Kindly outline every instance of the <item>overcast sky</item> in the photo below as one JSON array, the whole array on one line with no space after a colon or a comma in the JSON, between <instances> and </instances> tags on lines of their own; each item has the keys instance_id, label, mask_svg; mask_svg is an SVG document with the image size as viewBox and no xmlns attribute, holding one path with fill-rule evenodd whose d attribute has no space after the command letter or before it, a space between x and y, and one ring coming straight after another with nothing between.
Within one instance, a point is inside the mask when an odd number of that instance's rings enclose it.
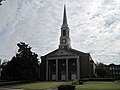
<instances>
[{"instance_id":1,"label":"overcast sky","mask_svg":"<svg viewBox=\"0 0 120 90\"><path fill-rule=\"evenodd\" d=\"M29 44L29 45L33 47L32 50L38 54L39 54L39 59L41 55L44 55L58 48L59 44L60 30L62 24L63 10L63 5L66 4L67 12L68 23L70 30L70 35L72 46L72 48L79 50L83 52L90 53L92 57L95 62L102 62L106 64L114 63L119 64L120 64L120 0L67 0L7 0L2 2L3 5L0 6L0 58L2 59L6 59L10 60L14 56L18 49L16 45L18 42L22 41Z\"/></svg>"}]
</instances>

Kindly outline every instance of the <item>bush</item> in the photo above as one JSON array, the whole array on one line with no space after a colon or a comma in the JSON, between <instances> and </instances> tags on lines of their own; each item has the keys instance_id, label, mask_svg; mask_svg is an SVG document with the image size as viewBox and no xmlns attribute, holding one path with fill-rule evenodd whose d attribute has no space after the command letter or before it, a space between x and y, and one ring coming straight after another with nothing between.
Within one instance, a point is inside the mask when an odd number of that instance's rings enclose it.
<instances>
[{"instance_id":1,"label":"bush","mask_svg":"<svg viewBox=\"0 0 120 90\"><path fill-rule=\"evenodd\" d=\"M85 79L81 79L81 81L116 81L112 78L83 78Z\"/></svg>"},{"instance_id":2,"label":"bush","mask_svg":"<svg viewBox=\"0 0 120 90\"><path fill-rule=\"evenodd\" d=\"M75 90L75 86L71 85L60 85L58 88L58 90Z\"/></svg>"}]
</instances>

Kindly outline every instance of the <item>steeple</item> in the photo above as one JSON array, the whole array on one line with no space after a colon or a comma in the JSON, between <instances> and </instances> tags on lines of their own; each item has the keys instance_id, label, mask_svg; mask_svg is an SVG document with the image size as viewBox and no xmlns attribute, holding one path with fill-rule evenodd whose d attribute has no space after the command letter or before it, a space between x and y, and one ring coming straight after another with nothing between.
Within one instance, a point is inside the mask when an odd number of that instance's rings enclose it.
<instances>
[{"instance_id":1,"label":"steeple","mask_svg":"<svg viewBox=\"0 0 120 90\"><path fill-rule=\"evenodd\" d=\"M64 11L63 18L63 22L62 27L67 27L68 26L67 22L66 9L66 5L64 5Z\"/></svg>"},{"instance_id":2,"label":"steeple","mask_svg":"<svg viewBox=\"0 0 120 90\"><path fill-rule=\"evenodd\" d=\"M59 48L62 49L67 49L71 48L71 45L69 35L69 28L67 22L66 8L65 4L64 6L64 10L63 19L63 23L61 29L60 43Z\"/></svg>"}]
</instances>

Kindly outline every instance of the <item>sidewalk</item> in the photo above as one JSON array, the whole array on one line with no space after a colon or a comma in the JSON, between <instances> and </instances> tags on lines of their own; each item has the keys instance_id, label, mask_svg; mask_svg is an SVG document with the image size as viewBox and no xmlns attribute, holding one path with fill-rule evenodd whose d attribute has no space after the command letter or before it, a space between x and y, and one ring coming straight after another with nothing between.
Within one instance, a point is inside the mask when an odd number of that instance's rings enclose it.
<instances>
[{"instance_id":1,"label":"sidewalk","mask_svg":"<svg viewBox=\"0 0 120 90\"><path fill-rule=\"evenodd\" d=\"M16 89L4 88L0 88L0 90L24 90L22 89Z\"/></svg>"}]
</instances>

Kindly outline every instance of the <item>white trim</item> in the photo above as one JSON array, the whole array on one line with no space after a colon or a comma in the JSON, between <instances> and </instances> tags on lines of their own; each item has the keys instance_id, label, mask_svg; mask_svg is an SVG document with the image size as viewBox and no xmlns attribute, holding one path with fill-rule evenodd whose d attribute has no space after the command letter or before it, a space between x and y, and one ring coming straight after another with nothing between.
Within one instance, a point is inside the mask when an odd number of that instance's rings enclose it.
<instances>
[{"instance_id":1,"label":"white trim","mask_svg":"<svg viewBox=\"0 0 120 90\"><path fill-rule=\"evenodd\" d=\"M58 57L53 57L47 58L47 60L51 60L58 59L68 59L79 58L79 56L60 56Z\"/></svg>"},{"instance_id":2,"label":"white trim","mask_svg":"<svg viewBox=\"0 0 120 90\"><path fill-rule=\"evenodd\" d=\"M68 59L66 59L66 79L68 82Z\"/></svg>"},{"instance_id":3,"label":"white trim","mask_svg":"<svg viewBox=\"0 0 120 90\"><path fill-rule=\"evenodd\" d=\"M58 79L58 59L56 59L56 82Z\"/></svg>"},{"instance_id":4,"label":"white trim","mask_svg":"<svg viewBox=\"0 0 120 90\"><path fill-rule=\"evenodd\" d=\"M48 60L46 60L46 80L48 80Z\"/></svg>"}]
</instances>

